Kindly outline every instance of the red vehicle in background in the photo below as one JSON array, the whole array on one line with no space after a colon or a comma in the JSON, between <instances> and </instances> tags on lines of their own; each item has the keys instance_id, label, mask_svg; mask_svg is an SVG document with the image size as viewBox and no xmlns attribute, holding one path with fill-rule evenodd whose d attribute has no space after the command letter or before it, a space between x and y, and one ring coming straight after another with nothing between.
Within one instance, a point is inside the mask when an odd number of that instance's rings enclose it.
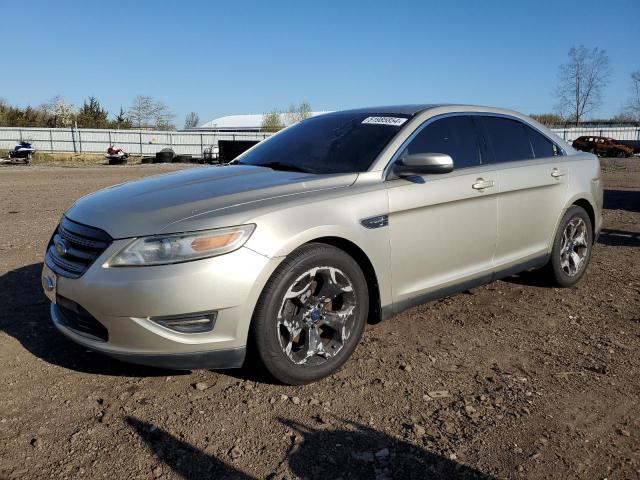
<instances>
[{"instance_id":1,"label":"red vehicle in background","mask_svg":"<svg viewBox=\"0 0 640 480\"><path fill-rule=\"evenodd\" d=\"M572 144L575 149L596 154L602 157L616 157L621 158L632 157L634 150L632 147L618 143L612 138L608 137L594 136L582 136L575 139Z\"/></svg>"}]
</instances>

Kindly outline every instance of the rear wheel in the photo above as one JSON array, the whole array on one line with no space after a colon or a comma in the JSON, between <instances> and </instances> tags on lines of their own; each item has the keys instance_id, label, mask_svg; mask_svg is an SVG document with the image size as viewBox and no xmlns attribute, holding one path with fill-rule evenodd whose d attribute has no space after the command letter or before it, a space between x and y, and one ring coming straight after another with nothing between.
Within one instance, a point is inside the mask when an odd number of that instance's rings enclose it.
<instances>
[{"instance_id":1,"label":"rear wheel","mask_svg":"<svg viewBox=\"0 0 640 480\"><path fill-rule=\"evenodd\" d=\"M369 300L366 281L362 272L355 260L343 251L332 246L321 244L308 244L296 250L285 259L268 282L257 305L252 324L251 339L259 360L276 379L287 384L305 384L322 378L338 370L354 351L360 339L367 320Z\"/></svg>"},{"instance_id":2,"label":"rear wheel","mask_svg":"<svg viewBox=\"0 0 640 480\"><path fill-rule=\"evenodd\" d=\"M593 228L589 216L582 207L574 205L568 209L561 221L554 241L550 259L546 269L547 275L552 282L561 287L570 287L578 283L584 273L591 257L593 238Z\"/></svg>"}]
</instances>

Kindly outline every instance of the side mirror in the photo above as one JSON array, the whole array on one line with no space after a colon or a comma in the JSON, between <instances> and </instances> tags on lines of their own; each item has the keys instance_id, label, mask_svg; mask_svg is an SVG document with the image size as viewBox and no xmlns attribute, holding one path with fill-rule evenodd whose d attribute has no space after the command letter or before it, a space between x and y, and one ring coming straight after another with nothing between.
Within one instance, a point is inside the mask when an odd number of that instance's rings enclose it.
<instances>
[{"instance_id":1,"label":"side mirror","mask_svg":"<svg viewBox=\"0 0 640 480\"><path fill-rule=\"evenodd\" d=\"M399 177L405 177L419 175L448 173L453 171L453 161L450 155L439 153L420 153L418 154L411 154L399 159L393 166L393 173Z\"/></svg>"}]
</instances>

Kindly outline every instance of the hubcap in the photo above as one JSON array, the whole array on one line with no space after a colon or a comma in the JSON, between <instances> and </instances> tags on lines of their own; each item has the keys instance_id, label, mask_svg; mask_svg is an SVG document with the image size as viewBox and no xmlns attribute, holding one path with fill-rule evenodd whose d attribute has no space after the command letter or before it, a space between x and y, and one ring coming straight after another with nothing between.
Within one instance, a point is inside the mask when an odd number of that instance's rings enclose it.
<instances>
[{"instance_id":1,"label":"hubcap","mask_svg":"<svg viewBox=\"0 0 640 480\"><path fill-rule=\"evenodd\" d=\"M279 344L288 358L296 364L317 365L324 363L339 353L350 336L353 328L356 297L351 281L340 269L328 266L313 267L301 275L291 284L285 294L279 310L277 320Z\"/></svg>"},{"instance_id":2,"label":"hubcap","mask_svg":"<svg viewBox=\"0 0 640 480\"><path fill-rule=\"evenodd\" d=\"M567 225L564 230L561 244L560 255L560 264L563 271L569 276L575 276L583 269L588 252L588 247L587 227L583 219L579 217L574 217Z\"/></svg>"}]
</instances>

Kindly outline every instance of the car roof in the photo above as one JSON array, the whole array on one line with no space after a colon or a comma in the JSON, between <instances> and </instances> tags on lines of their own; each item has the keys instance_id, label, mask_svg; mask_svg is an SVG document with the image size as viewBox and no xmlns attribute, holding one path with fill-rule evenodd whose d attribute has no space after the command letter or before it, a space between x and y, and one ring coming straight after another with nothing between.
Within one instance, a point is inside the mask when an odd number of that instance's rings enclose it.
<instances>
[{"instance_id":1,"label":"car roof","mask_svg":"<svg viewBox=\"0 0 640 480\"><path fill-rule=\"evenodd\" d=\"M433 104L416 104L396 105L378 106L344 110L338 110L327 113L328 115L345 113L364 114L394 114L405 115L413 117L420 113L430 110L440 108L444 108L449 111L454 112L458 111L462 112L466 111L478 113L513 115L524 117L524 115L518 112L498 107L452 103L435 103Z\"/></svg>"},{"instance_id":2,"label":"car roof","mask_svg":"<svg viewBox=\"0 0 640 480\"><path fill-rule=\"evenodd\" d=\"M430 109L444 106L448 106L448 104L410 104L406 105L393 105L372 107L368 107L353 109L336 111L331 113L360 113L369 114L367 113L376 114L397 114L413 116L423 111Z\"/></svg>"}]
</instances>

